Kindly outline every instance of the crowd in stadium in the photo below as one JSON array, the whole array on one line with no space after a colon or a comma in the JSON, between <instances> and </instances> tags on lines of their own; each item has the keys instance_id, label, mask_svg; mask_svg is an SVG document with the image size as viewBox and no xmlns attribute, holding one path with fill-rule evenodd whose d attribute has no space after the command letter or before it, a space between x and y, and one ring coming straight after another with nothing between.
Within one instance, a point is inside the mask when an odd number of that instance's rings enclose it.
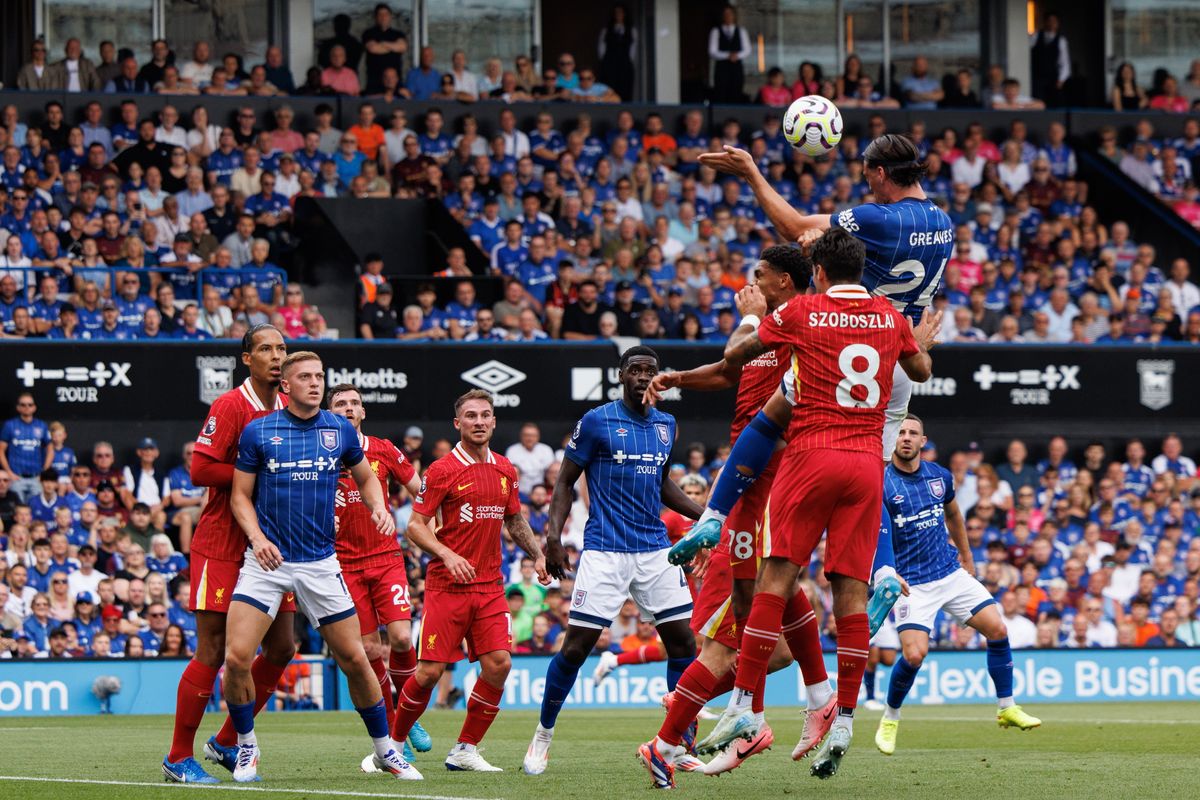
<instances>
[{"instance_id":1,"label":"crowd in stadium","mask_svg":"<svg viewBox=\"0 0 1200 800\"><path fill-rule=\"evenodd\" d=\"M422 48L419 66L404 73L407 39L382 6L359 41L346 30L327 43L306 82L296 84L277 46L247 72L237 55L214 62L208 43L198 42L186 57L158 39L146 64L105 41L94 65L71 39L53 64L39 41L17 84L21 89L110 90L120 98L116 125L99 102L88 103L80 120L67 120L61 103L50 101L35 125L10 104L0 117L0 320L5 338L117 339L238 337L258 321L273 321L292 338L328 338L325 320L279 267L298 243L291 217L297 197L423 197L441 201L505 281L502 299L485 309L465 281L443 307L431 285L402 298L386 278L402 270L375 256L363 264L355 336L378 339L519 341L628 337L723 341L739 320L733 297L775 232L745 185L698 164L698 154L728 145L748 148L777 191L805 213L835 213L870 198L860 163L860 147L887 129L883 116L872 116L862 137L847 135L832 156L814 161L788 147L773 108L754 131L731 119L709 131L700 111L689 113L676 132L655 112L640 119L624 110L611 130L596 130L586 112L559 130L545 111L524 131L512 111L501 112L497 130L483 131L467 100L603 101L612 97L566 52L539 77L523 55L508 72L493 58L477 76L462 51L441 67L432 48ZM924 189L958 224L956 256L946 265L939 305L945 309L947 341L1056 342L1200 341L1200 296L1185 259L1166 264L1122 220L1098 218L1060 123L1037 142L1018 119L994 141L981 123L931 132L918 120L909 132L930 164ZM834 81L807 62L790 88L775 74L760 100L821 91L846 106L1037 108L998 67L955 77L960 96L944 90L920 57L889 97L876 100L856 56ZM1144 118L1133 141L1121 147L1113 130L1101 136L1101 152L1194 223L1200 220L1191 162L1200 154L1200 123L1191 120L1179 141L1161 141ZM339 131L331 105L319 105L311 129L297 130L293 108L241 106L232 120L210 119L203 95L334 94L363 96L356 124ZM1129 82L1139 109L1175 92L1190 98L1200 78L1196 69L1184 82L1159 75L1149 96ZM399 106L380 119L376 106L409 98L446 101L411 121ZM452 247L439 277L473 277L465 251ZM152 117L138 108L139 93L181 96Z\"/></svg>"},{"instance_id":2,"label":"crowd in stadium","mask_svg":"<svg viewBox=\"0 0 1200 800\"><path fill-rule=\"evenodd\" d=\"M1029 445L1017 439L988 461L976 445L946 455L929 442L924 457L943 457L952 472L979 578L1001 602L1013 647L1198 646L1200 637L1200 477L1178 436L1162 440L1152 460L1144 443L1133 438L1117 453L1096 442L1073 448L1061 436L1031 447L1046 457L1035 461ZM195 621L188 609L188 548L205 493L190 482L191 442L162 451L152 438L136 441L136 459L121 467L114 458L127 443L96 442L90 455L72 451L64 425L39 419L34 395L19 397L15 416L0 429L0 518L4 557L0 561L0 658L182 656L194 646ZM567 618L572 590L570 578L547 590L534 580L532 561L505 538L503 554L516 653L553 653ZM563 452L543 440L537 424L527 423L505 453L520 473L523 509L533 530L541 536ZM685 462L671 466L670 478L701 502L729 450L688 445ZM630 604L598 648L628 650L654 643L654 628L639 624L636 607ZM835 648L830 588L817 560L805 584L821 617L823 644ZM420 428L406 429L400 448L420 468L451 451L449 440L426 441ZM942 617L932 637L936 646L959 649L981 646L974 631ZM586 497L575 497L563 540L576 562L587 516ZM407 549L414 620L420 620L427 554ZM404 531L412 505L402 488L392 492L398 529ZM666 510L663 517L674 540L687 528L680 516ZM314 631L298 630L302 651L319 652Z\"/></svg>"}]
</instances>

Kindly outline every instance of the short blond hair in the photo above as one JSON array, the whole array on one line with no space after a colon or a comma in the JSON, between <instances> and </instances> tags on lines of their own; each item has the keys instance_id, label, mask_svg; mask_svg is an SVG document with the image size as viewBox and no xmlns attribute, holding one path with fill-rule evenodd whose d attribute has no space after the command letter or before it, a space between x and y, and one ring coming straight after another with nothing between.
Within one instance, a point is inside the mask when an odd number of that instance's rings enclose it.
<instances>
[{"instance_id":1,"label":"short blond hair","mask_svg":"<svg viewBox=\"0 0 1200 800\"><path fill-rule=\"evenodd\" d=\"M315 352L309 351L297 351L287 355L284 359L281 365L281 376L286 375L290 367L299 362L313 360L321 362L321 358Z\"/></svg>"}]
</instances>

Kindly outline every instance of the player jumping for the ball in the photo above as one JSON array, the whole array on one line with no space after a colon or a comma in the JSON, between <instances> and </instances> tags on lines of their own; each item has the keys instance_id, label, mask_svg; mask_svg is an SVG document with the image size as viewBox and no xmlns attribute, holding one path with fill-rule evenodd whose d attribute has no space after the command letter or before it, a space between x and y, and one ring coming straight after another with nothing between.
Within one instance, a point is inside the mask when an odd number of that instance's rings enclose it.
<instances>
[{"instance_id":1,"label":"player jumping for the ball","mask_svg":"<svg viewBox=\"0 0 1200 800\"><path fill-rule=\"evenodd\" d=\"M692 618L691 629L703 638L698 657L685 671L670 699L668 713L656 738L642 747L656 750L663 761L672 762L698 712L707 701L732 689L736 656L751 603L762 554L763 515L783 449L777 449L759 480L743 495L728 518L719 544L709 558ZM732 444L749 425L760 426L757 414L774 392L790 368L790 351L786 346L766 352L740 367L722 361L685 371L658 373L650 384L646 401L657 402L665 391L675 388L712 392L737 386L735 414L729 431ZM800 663L810 711L794 758L803 757L825 734L836 712L835 698L827 676L820 645L816 616L807 594L798 590L791 598L783 619L783 632L792 656ZM761 293L767 311L790 301L809 285L812 264L797 248L775 245L764 250L751 278ZM715 775L735 768L751 756L771 747L775 736L763 717L762 691L755 693L753 708L761 728L750 744L726 747L704 767L705 774ZM773 664L790 664L789 658L773 660Z\"/></svg>"},{"instance_id":2,"label":"player jumping for the ball","mask_svg":"<svg viewBox=\"0 0 1200 800\"><path fill-rule=\"evenodd\" d=\"M750 708L780 631L784 612L795 589L797 577L827 531L824 570L832 585L838 636L838 714L825 745L811 766L818 778L833 775L850 744L854 711L868 653L867 590L879 534L882 499L881 441L893 370L898 363L914 382L928 380L932 363L922 336L883 298L873 297L861 286L864 246L842 229L827 230L813 245L814 283L819 294L795 298L773 311L756 329L741 326L726 346L726 359L739 364L773 347L791 345L793 370L783 385L801 411L792 423L788 444L769 500L769 525L764 538L765 562L759 575L753 604L743 635L734 693L730 704L703 745L713 749L758 732Z\"/></svg>"},{"instance_id":3,"label":"player jumping for the ball","mask_svg":"<svg viewBox=\"0 0 1200 800\"><path fill-rule=\"evenodd\" d=\"M910 594L896 602L895 613L902 652L891 673L886 707L874 740L879 750L889 756L895 751L901 706L928 651L930 634L937 612L943 609L957 620L979 631L987 640L987 669L995 685L998 702L997 722L1001 727L1028 730L1042 724L1013 701L1013 661L1006 628L994 598L974 576L974 564L961 512L956 504L953 475L941 466L921 459L921 449L927 440L922 420L910 414L900 426L896 448L884 476L885 527L892 537L898 573L910 583Z\"/></svg>"},{"instance_id":4,"label":"player jumping for the ball","mask_svg":"<svg viewBox=\"0 0 1200 800\"><path fill-rule=\"evenodd\" d=\"M280 367L281 386L291 400L288 408L250 422L240 438L229 506L251 545L231 599L226 641L224 693L239 741L233 778L239 782L257 781L260 752L254 728L255 688L250 667L254 655L277 614L285 596L293 593L314 627L318 630L347 680L352 702L363 720L374 745L374 766L401 779L420 780L422 776L402 758L399 746L389 736L386 707L360 637L356 613L335 552L335 498L341 466L350 470L380 536L394 538L395 526L376 477L365 458L355 429L347 420L320 408L325 388L324 367L316 353L301 351L286 357Z\"/></svg>"},{"instance_id":5,"label":"player jumping for the ball","mask_svg":"<svg viewBox=\"0 0 1200 800\"><path fill-rule=\"evenodd\" d=\"M930 305L952 250L955 231L950 218L927 198L919 183L926 170L915 145L905 136L887 134L872 141L863 153L864 175L877 202L858 206L833 215L804 215L792 208L769 184L748 152L727 146L722 153L702 153L700 162L745 179L768 218L782 237L795 241L808 233L840 228L862 242L866 250L862 284L874 295L887 298L896 310L916 324ZM714 546L719 541L721 526L739 496L769 461L779 434L787 425L789 408L781 403L774 414L768 406L768 417L777 424L774 437L769 431L739 438L727 462L736 468L723 470L712 492L703 518L673 550L676 562L690 560L699 549ZM882 457L890 459L900 421L904 419L911 394L911 383L902 369L897 368L892 376L893 390L886 409Z\"/></svg>"},{"instance_id":6,"label":"player jumping for the ball","mask_svg":"<svg viewBox=\"0 0 1200 800\"><path fill-rule=\"evenodd\" d=\"M337 537L335 546L347 586L356 606L364 647L380 685L388 711L389 727L394 720L393 685L401 686L416 670L416 655L412 645L411 605L404 553L395 537L380 537L370 512L350 474L344 470L340 477L336 501ZM360 390L352 384L340 384L329 389L326 403L330 411L349 420L357 432L365 457L379 480L385 506L389 507L389 483L393 479L415 497L421 483L408 459L389 440L365 435L361 427L366 414ZM423 752L430 750L433 742L418 721L408 735L414 748ZM373 756L367 756L362 763L363 771L374 771ZM385 648L378 633L381 626L386 628L390 647ZM405 758L412 757L405 741Z\"/></svg>"}]
</instances>

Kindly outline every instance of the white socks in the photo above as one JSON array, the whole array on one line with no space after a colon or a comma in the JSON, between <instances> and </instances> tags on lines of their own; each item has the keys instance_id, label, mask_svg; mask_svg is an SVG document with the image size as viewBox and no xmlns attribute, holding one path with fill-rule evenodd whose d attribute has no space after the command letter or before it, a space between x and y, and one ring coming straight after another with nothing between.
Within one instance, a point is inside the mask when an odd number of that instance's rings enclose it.
<instances>
[{"instance_id":1,"label":"white socks","mask_svg":"<svg viewBox=\"0 0 1200 800\"><path fill-rule=\"evenodd\" d=\"M827 679L818 683L806 686L806 690L808 705L808 710L814 711L824 707L833 696L833 690L831 685Z\"/></svg>"},{"instance_id":2,"label":"white socks","mask_svg":"<svg viewBox=\"0 0 1200 800\"><path fill-rule=\"evenodd\" d=\"M749 710L752 704L753 698L753 694L742 689L735 688L731 696L727 709L727 713L738 715Z\"/></svg>"},{"instance_id":3,"label":"white socks","mask_svg":"<svg viewBox=\"0 0 1200 800\"><path fill-rule=\"evenodd\" d=\"M726 515L714 510L710 507L706 507L696 524L697 526L709 519L715 519L723 525L726 519Z\"/></svg>"},{"instance_id":4,"label":"white socks","mask_svg":"<svg viewBox=\"0 0 1200 800\"><path fill-rule=\"evenodd\" d=\"M894 721L899 721L902 712L898 708L894 709L891 707L886 705L883 714L883 719Z\"/></svg>"},{"instance_id":5,"label":"white socks","mask_svg":"<svg viewBox=\"0 0 1200 800\"><path fill-rule=\"evenodd\" d=\"M238 745L248 744L251 745L257 745L257 741L255 731L251 730L248 734L238 734Z\"/></svg>"},{"instance_id":6,"label":"white socks","mask_svg":"<svg viewBox=\"0 0 1200 800\"><path fill-rule=\"evenodd\" d=\"M1002 698L998 698L998 707L1002 710L1015 705L1014 698L1011 696Z\"/></svg>"},{"instance_id":7,"label":"white socks","mask_svg":"<svg viewBox=\"0 0 1200 800\"><path fill-rule=\"evenodd\" d=\"M402 750L402 745L394 742L389 735L388 737L372 738L375 754L381 759L386 758L389 752L394 751L399 755Z\"/></svg>"}]
</instances>

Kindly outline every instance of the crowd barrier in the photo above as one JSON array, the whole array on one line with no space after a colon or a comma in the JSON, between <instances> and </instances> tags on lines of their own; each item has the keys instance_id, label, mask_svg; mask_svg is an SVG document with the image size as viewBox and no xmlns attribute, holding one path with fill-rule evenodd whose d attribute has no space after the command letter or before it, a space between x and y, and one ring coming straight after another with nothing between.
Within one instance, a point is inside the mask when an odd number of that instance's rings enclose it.
<instances>
[{"instance_id":1,"label":"crowd barrier","mask_svg":"<svg viewBox=\"0 0 1200 800\"><path fill-rule=\"evenodd\" d=\"M913 407L930 416L982 420L1021 418L1092 420L1197 420L1200 416L1200 349L1184 345L1158 347L1013 345L943 345L934 351L934 379L916 388ZM352 341L305 343L324 357L328 383L353 382L361 388L375 424L444 419L456 398L470 388L492 391L501 415L536 420L574 420L594 406L622 396L614 344L413 344ZM27 341L20 346L0 346L0 405L11 404L19 390L33 391L42 417L70 419L85 416L113 422L174 419L198 421L216 397L240 383L246 371L231 342L166 343L167 351L126 342L72 343ZM683 420L728 419L734 392L670 391L659 408ZM652 341L666 370L686 369L721 358L720 346Z\"/></svg>"},{"instance_id":2,"label":"crowd barrier","mask_svg":"<svg viewBox=\"0 0 1200 800\"><path fill-rule=\"evenodd\" d=\"M328 103L334 110L334 125L344 129L357 123L360 104L370 101L376 109L378 123L388 128L392 109L405 109L410 128L417 129L429 108L442 110L448 134L461 132L461 118L468 114L476 117L482 135L492 135L498 131L501 112L511 110L521 131L531 130L539 112L549 112L560 130L573 128L575 118L583 112L592 116L594 133L604 135L623 110L632 112L639 128L648 113L660 113L667 133L676 134L683 130L683 117L691 110L702 111L706 130L714 134L727 119L735 119L742 125L744 138L760 127L765 113L782 114L781 110L756 105L580 104L557 102L504 103L497 101L470 103L401 100L388 103L378 98L341 96L325 97L255 97L136 95L93 93L0 91L0 105L15 104L23 124L40 125L45 121L44 105L52 100L63 104L68 124L81 124L87 104L97 100L105 109L104 124L117 125L121 100L135 99L142 117L155 114L169 103L180 112L180 125L189 128L192 109L201 104L208 110L211 124L234 126L238 109L247 106L257 110L257 127L272 129L274 110L286 104L295 111L294 129L301 132L314 126L316 106ZM1050 123L1063 122L1070 136L1092 140L1102 126L1114 126L1125 140L1132 138L1135 122L1148 116L1154 123L1158 137L1181 137L1184 121L1193 115L1154 111L1118 112L1102 109L1067 109L1043 111L995 111L987 109L878 110L843 108L846 133L854 135L865 133L867 120L876 113L882 116L890 130L908 130L914 121L924 121L930 139L938 135L943 127L953 127L961 133L970 122L982 122L989 137L1005 137L1012 119L1023 120L1034 142L1041 142Z\"/></svg>"},{"instance_id":3,"label":"crowd barrier","mask_svg":"<svg viewBox=\"0 0 1200 800\"><path fill-rule=\"evenodd\" d=\"M1088 650L1019 650L1014 653L1014 696L1020 703L1200 700L1200 664L1190 649L1092 649ZM120 680L121 690L109 699L113 714L169 714L174 712L178 678L187 662L181 659L114 659L108 660L0 661L0 717L85 715L99 713L102 705L91 689L97 677L114 676ZM909 704L968 704L995 701L983 650L930 652L909 695ZM665 664L649 664L618 668L598 687L590 677L596 662L593 658L581 670L579 679L566 704L568 708L658 708L666 690ZM505 687L502 709L534 710L540 707L550 657L517 656ZM312 666L313 692L323 709L352 710L346 681L329 659L306 658ZM795 707L804 705L804 685L795 664L768 677L765 699L768 706ZM463 663L453 672L455 685L469 695L477 676L477 668ZM836 677L836 655L826 654L828 674ZM889 669L883 667L877 691L885 694Z\"/></svg>"}]
</instances>

